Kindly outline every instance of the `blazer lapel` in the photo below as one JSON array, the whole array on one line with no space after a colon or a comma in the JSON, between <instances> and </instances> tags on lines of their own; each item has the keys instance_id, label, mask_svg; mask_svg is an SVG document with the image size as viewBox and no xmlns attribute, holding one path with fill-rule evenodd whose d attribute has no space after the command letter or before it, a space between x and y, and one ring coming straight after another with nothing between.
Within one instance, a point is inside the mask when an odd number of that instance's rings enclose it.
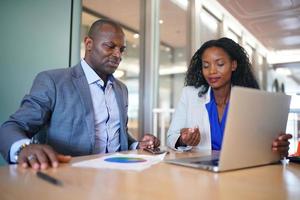
<instances>
[{"instance_id":1,"label":"blazer lapel","mask_svg":"<svg viewBox=\"0 0 300 200\"><path fill-rule=\"evenodd\" d=\"M127 114L124 109L125 108L124 101L124 97L121 86L117 83L117 80L115 80L114 83L114 88L116 99L118 106L119 110L120 122L120 142L121 150L128 150L128 137L126 128L127 118Z\"/></svg>"},{"instance_id":2,"label":"blazer lapel","mask_svg":"<svg viewBox=\"0 0 300 200\"><path fill-rule=\"evenodd\" d=\"M73 78L72 80L80 96L81 102L85 111L85 119L87 126L88 134L89 134L92 146L92 152L90 153L95 153L94 150L94 145L95 141L94 139L95 133L94 126L95 128L94 121L94 116L93 105L90 92L89 86L88 84L82 68L80 64L79 64L72 68L72 72Z\"/></svg>"}]
</instances>

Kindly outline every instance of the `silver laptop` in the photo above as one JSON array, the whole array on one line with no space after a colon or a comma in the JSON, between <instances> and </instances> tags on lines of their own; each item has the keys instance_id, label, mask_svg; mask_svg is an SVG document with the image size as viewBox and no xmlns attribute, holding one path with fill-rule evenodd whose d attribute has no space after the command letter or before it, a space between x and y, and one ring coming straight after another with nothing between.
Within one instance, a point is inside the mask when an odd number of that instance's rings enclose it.
<instances>
[{"instance_id":1,"label":"silver laptop","mask_svg":"<svg viewBox=\"0 0 300 200\"><path fill-rule=\"evenodd\" d=\"M277 137L280 132L285 132L289 110L290 102L290 96L278 93L272 93L259 90L240 87L232 87L227 120L223 138L222 149L220 154L207 157L195 157L166 160L169 163L204 169L210 170L216 172L238 169L274 163L278 162L280 158L278 154L273 152L271 148L273 140Z\"/></svg>"}]
</instances>

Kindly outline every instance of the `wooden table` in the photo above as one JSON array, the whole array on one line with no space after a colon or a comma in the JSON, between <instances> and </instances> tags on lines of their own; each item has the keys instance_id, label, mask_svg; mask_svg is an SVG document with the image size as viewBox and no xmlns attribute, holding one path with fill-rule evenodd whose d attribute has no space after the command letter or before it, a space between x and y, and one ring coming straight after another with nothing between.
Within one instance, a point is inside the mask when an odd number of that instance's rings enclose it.
<instances>
[{"instance_id":1,"label":"wooden table","mask_svg":"<svg viewBox=\"0 0 300 200\"><path fill-rule=\"evenodd\" d=\"M0 167L0 200L13 199L39 199L43 200L52 199L62 200L91 199L117 199L140 200L155 199L160 200L171 199L169 200L182 199L188 200L197 199L236 199L240 200L249 199L300 199L300 164L279 165L271 165L227 172L219 173L214 173L206 171L169 164L162 162L140 172L103 169L93 169L72 167L68 164L62 165L56 169L49 169L44 172L63 181L63 186L56 186L48 183L38 178L33 170L29 169L22 169L14 165L2 167ZM172 152L165 158L173 158L187 156L194 156L207 154L207 152L201 152L179 153ZM76 162L99 157L104 155L95 155L91 156L73 158L72 163ZM141 151L132 151L129 153L145 153Z\"/></svg>"}]
</instances>

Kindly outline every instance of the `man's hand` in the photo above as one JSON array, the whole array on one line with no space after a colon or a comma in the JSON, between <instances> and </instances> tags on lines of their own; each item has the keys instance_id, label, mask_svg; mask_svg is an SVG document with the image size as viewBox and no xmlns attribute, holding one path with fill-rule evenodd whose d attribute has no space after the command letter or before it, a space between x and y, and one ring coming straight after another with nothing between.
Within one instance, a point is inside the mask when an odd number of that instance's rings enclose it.
<instances>
[{"instance_id":1,"label":"man's hand","mask_svg":"<svg viewBox=\"0 0 300 200\"><path fill-rule=\"evenodd\" d=\"M290 134L282 133L273 141L272 146L272 150L275 152L277 152L283 157L288 155L289 148L289 144L290 144L288 140L292 138L292 135Z\"/></svg>"},{"instance_id":2,"label":"man's hand","mask_svg":"<svg viewBox=\"0 0 300 200\"><path fill-rule=\"evenodd\" d=\"M184 144L190 146L195 146L199 144L201 137L200 139L200 135L199 128L184 128L180 130L180 136L179 141L180 139L180 144Z\"/></svg>"},{"instance_id":3,"label":"man's hand","mask_svg":"<svg viewBox=\"0 0 300 200\"><path fill-rule=\"evenodd\" d=\"M67 156L60 154L56 153L53 149L53 148L48 145L35 144L31 144L29 145L23 149L21 151L18 157L18 164L22 167L24 168L31 167L36 170L41 169L46 169L49 167L54 167L54 168L58 167L59 162L60 163L67 163L71 160L71 156Z\"/></svg>"},{"instance_id":4,"label":"man's hand","mask_svg":"<svg viewBox=\"0 0 300 200\"><path fill-rule=\"evenodd\" d=\"M152 135L147 133L147 135L146 133L140 142L139 140L138 148L143 149L147 148L152 149L159 147L160 143L159 139Z\"/></svg>"}]
</instances>

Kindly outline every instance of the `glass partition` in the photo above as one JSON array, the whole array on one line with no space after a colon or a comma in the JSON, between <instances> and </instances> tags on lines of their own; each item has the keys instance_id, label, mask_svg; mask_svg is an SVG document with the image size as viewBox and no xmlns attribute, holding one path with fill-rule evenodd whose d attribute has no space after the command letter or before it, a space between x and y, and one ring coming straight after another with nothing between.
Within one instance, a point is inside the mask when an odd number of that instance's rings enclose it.
<instances>
[{"instance_id":1,"label":"glass partition","mask_svg":"<svg viewBox=\"0 0 300 200\"><path fill-rule=\"evenodd\" d=\"M187 1L184 5L178 1L170 0L162 0L160 3L160 38L159 80L159 95L158 106L159 108L154 110L154 117L157 116L157 128L158 134L162 140L163 145L164 143L164 137L169 125L172 113L177 103L184 84L184 77L187 67L186 49L187 47Z\"/></svg>"}]
</instances>

